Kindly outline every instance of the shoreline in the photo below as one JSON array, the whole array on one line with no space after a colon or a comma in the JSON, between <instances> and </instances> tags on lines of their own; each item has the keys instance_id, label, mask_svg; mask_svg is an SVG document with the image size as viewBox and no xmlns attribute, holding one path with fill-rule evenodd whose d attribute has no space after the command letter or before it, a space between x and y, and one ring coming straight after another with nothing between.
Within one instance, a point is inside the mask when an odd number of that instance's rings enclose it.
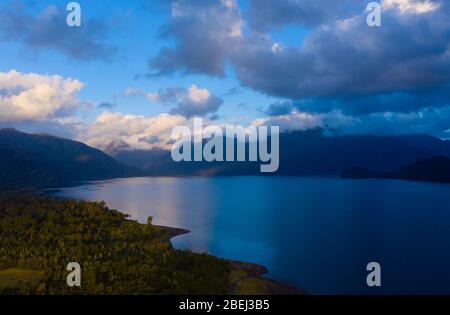
<instances>
[{"instance_id":1,"label":"shoreline","mask_svg":"<svg viewBox=\"0 0 450 315\"><path fill-rule=\"evenodd\" d=\"M294 286L263 277L268 273L268 269L264 266L259 264L239 261L224 258L205 253L209 256L214 257L228 263L231 267L229 271L229 294L234 295L304 295L308 293ZM172 250L177 250L173 247L172 238L190 233L190 230L159 225L152 226L160 229L164 234L160 240L163 243L167 244ZM55 196L47 191L38 190L40 191L26 192L31 195L44 196L58 200L74 200L71 198L66 198L59 196ZM140 224L136 220L130 220ZM115 210L122 213L120 210Z\"/></svg>"},{"instance_id":2,"label":"shoreline","mask_svg":"<svg viewBox=\"0 0 450 315\"><path fill-rule=\"evenodd\" d=\"M165 226L157 225L153 225L153 226L163 230L166 234L164 239L162 240L171 246L173 248L174 248L171 241L172 238L190 233L192 231L185 229L177 228Z\"/></svg>"},{"instance_id":3,"label":"shoreline","mask_svg":"<svg viewBox=\"0 0 450 315\"><path fill-rule=\"evenodd\" d=\"M232 276L230 280L230 288L231 294L240 295L245 295L248 290L258 289L262 292L256 295L307 295L304 291L291 285L286 284L264 277L269 271L265 266L254 263L240 261L222 258L218 257L228 262L233 267ZM172 238L190 233L191 231L184 229L164 226L154 225L167 233L163 241L167 243L173 250Z\"/></svg>"}]
</instances>

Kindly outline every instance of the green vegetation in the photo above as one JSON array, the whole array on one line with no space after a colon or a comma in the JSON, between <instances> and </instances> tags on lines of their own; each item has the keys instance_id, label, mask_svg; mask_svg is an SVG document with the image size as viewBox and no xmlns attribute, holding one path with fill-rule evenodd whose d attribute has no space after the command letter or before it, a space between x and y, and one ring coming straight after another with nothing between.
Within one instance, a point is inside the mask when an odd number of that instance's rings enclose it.
<instances>
[{"instance_id":1,"label":"green vegetation","mask_svg":"<svg viewBox=\"0 0 450 315\"><path fill-rule=\"evenodd\" d=\"M144 225L128 219L127 215L115 210L108 209L103 202L88 202L56 199L27 193L0 193L0 294L181 294L299 294L299 290L259 277L267 271L264 267L248 263L224 260L208 255L172 249L169 238L184 231L154 226L150 217ZM66 282L68 274L67 265L72 262L78 262L81 267L81 287L69 287Z\"/></svg>"},{"instance_id":2,"label":"green vegetation","mask_svg":"<svg viewBox=\"0 0 450 315\"><path fill-rule=\"evenodd\" d=\"M12 292L14 292L14 288L23 290L19 293L25 294L31 292L33 288L35 288L43 281L44 273L42 272L30 270L8 269L0 271L0 290L7 293L9 289Z\"/></svg>"},{"instance_id":3,"label":"green vegetation","mask_svg":"<svg viewBox=\"0 0 450 315\"><path fill-rule=\"evenodd\" d=\"M29 195L16 196L2 195L0 199L0 293L5 294L224 294L229 292L229 275L234 266L226 261L204 254L197 254L187 251L174 250L167 241L167 231L150 224L143 225L133 221L127 220L127 216L115 210L109 210L102 201L98 203L67 200L60 200ZM66 269L68 262L79 262L82 269L82 286L78 288L69 288L66 283L66 278L69 273Z\"/></svg>"}]
</instances>

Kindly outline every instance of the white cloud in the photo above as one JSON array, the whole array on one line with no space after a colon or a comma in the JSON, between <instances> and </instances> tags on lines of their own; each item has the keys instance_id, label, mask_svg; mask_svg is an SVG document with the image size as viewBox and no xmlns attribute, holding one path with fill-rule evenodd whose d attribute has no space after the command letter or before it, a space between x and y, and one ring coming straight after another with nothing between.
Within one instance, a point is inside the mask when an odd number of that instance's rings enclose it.
<instances>
[{"instance_id":1,"label":"white cloud","mask_svg":"<svg viewBox=\"0 0 450 315\"><path fill-rule=\"evenodd\" d=\"M192 85L189 89L187 94L187 98L193 102L198 103L204 102L208 100L210 96L210 94L208 90L206 89L201 89L196 86L197 85Z\"/></svg>"},{"instance_id":2,"label":"white cloud","mask_svg":"<svg viewBox=\"0 0 450 315\"><path fill-rule=\"evenodd\" d=\"M271 51L274 53L278 53L282 51L283 49L283 48L280 44L275 42L271 47Z\"/></svg>"},{"instance_id":3,"label":"white cloud","mask_svg":"<svg viewBox=\"0 0 450 315\"><path fill-rule=\"evenodd\" d=\"M53 76L30 73L25 74L14 70L7 72L0 72L0 121L5 122L17 122L30 120L37 121L58 117L69 116L77 107L81 106L81 102L77 101L76 94L83 88L83 83L77 80L56 75Z\"/></svg>"},{"instance_id":4,"label":"white cloud","mask_svg":"<svg viewBox=\"0 0 450 315\"><path fill-rule=\"evenodd\" d=\"M306 130L322 127L324 127L323 120L324 120L324 116L320 114L314 114L299 112L293 112L293 113L285 115L254 120L251 125L258 126L262 125L275 126L279 126L281 131Z\"/></svg>"},{"instance_id":5,"label":"white cloud","mask_svg":"<svg viewBox=\"0 0 450 315\"><path fill-rule=\"evenodd\" d=\"M131 149L138 149L147 150L155 147L168 149L172 146L166 142L170 140L172 130L176 125L185 124L186 119L181 116L163 114L153 117L147 117L139 115L133 115L114 112L104 112L95 119L94 123L77 126L77 139L99 149L106 149L111 143L119 141L127 143Z\"/></svg>"},{"instance_id":6,"label":"white cloud","mask_svg":"<svg viewBox=\"0 0 450 315\"><path fill-rule=\"evenodd\" d=\"M146 99L151 102L155 102L159 100L161 98L160 97L159 93L147 93L144 91L140 89L133 88L129 88L125 91L124 95L128 97L132 97L136 96L148 98Z\"/></svg>"},{"instance_id":7,"label":"white cloud","mask_svg":"<svg viewBox=\"0 0 450 315\"><path fill-rule=\"evenodd\" d=\"M383 0L382 5L384 9L398 9L402 14L409 13L418 14L422 14L430 12L436 10L440 7L440 3L429 0Z\"/></svg>"},{"instance_id":8,"label":"white cloud","mask_svg":"<svg viewBox=\"0 0 450 315\"><path fill-rule=\"evenodd\" d=\"M204 116L208 114L215 113L223 103L223 99L212 94L211 94L209 90L205 88L200 88L193 84L187 89L180 87L171 87L155 92L151 92L149 93L139 89L129 88L124 93L127 97L136 96L144 97L151 102L158 102L165 105L174 106L170 112L171 114L182 115L188 118L195 116Z\"/></svg>"}]
</instances>

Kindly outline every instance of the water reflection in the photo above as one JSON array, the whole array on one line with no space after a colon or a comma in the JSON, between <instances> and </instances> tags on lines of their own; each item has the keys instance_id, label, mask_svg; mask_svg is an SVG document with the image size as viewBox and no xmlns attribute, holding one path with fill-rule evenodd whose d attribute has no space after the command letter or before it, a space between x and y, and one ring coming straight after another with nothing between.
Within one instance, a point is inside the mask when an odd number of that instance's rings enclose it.
<instances>
[{"instance_id":1,"label":"water reflection","mask_svg":"<svg viewBox=\"0 0 450 315\"><path fill-rule=\"evenodd\" d=\"M271 277L296 285L312 293L332 294L337 293L450 293L450 185L442 185L396 181L370 180L343 180L335 178L259 177L219 177L215 178L148 178L126 179L95 183L63 190L59 195L88 200L106 200L109 206L128 212L135 219L145 223L148 216L153 216L156 224L185 228L191 230L190 234L174 238L173 243L178 248L187 248L228 258L261 263L269 268ZM366 266L371 260L381 263L383 270L383 287L379 289L368 289L365 284Z\"/></svg>"}]
</instances>

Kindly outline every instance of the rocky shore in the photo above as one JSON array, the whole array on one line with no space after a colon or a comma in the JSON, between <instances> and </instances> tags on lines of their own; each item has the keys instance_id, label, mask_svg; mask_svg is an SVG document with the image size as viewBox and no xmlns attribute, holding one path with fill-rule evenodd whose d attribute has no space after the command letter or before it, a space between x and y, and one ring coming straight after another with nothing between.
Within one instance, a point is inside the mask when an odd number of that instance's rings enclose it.
<instances>
[{"instance_id":1,"label":"rocky shore","mask_svg":"<svg viewBox=\"0 0 450 315\"><path fill-rule=\"evenodd\" d=\"M264 278L263 276L268 273L268 269L264 266L252 263L231 260L227 260L230 264L232 268L230 275L230 294L241 295L302 295L306 294L304 291L289 285L270 279ZM166 235L164 241L172 246L171 239L178 236L190 233L190 230L163 226L157 226L166 232Z\"/></svg>"}]
</instances>

